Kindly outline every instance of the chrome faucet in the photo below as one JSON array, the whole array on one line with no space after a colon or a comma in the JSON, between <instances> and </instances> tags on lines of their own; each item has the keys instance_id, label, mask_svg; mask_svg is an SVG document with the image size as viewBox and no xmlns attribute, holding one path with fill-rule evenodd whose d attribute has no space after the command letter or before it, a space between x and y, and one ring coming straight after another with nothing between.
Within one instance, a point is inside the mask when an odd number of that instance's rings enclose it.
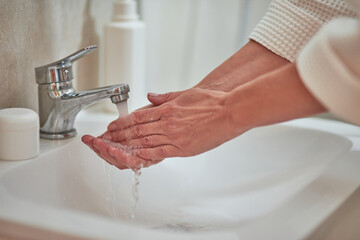
<instances>
[{"instance_id":1,"label":"chrome faucet","mask_svg":"<svg viewBox=\"0 0 360 240\"><path fill-rule=\"evenodd\" d=\"M64 139L76 136L76 131L74 127L74 121L79 111L92 104L109 97L114 104L125 101L129 98L128 92L130 91L128 84L122 84L93 89L91 90L76 92L72 85L73 74L72 63L80 58L85 56L96 50L97 46L93 45L78 51L58 61L39 67L35 68L36 83L38 84L39 109L40 123L40 134L41 138L56 140L59 139Z\"/></svg>"}]
</instances>

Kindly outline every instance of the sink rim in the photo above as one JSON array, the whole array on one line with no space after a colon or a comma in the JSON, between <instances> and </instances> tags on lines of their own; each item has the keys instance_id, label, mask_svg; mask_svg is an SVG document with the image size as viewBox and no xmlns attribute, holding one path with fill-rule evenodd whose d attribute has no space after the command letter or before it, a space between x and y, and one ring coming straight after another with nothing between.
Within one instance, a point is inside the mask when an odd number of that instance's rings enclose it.
<instances>
[{"instance_id":1,"label":"sink rim","mask_svg":"<svg viewBox=\"0 0 360 240\"><path fill-rule=\"evenodd\" d=\"M345 131L340 135L348 139L352 142L354 142L354 134L355 136L355 141L360 142L360 128L349 124L322 119L302 119L283 123L285 125L302 127L306 129L312 129L319 130L319 127L314 127L310 123L314 121L319 125L321 125L320 132L327 124L332 126L337 125ZM170 237L183 236L183 232L166 232L159 230L149 229L145 229L141 226L130 224L125 221L121 221L121 226L127 226L124 228L130 230L121 230L131 234L131 231L137 232L141 230L141 234L145 234L142 236L147 236L156 232L157 234L164 235L164 239ZM79 141L80 136L73 139L53 142L48 140L41 140L41 150L39 155L36 159L44 158L46 155L57 149L62 148L68 144L72 143L74 141ZM35 223L26 217L22 219L13 219L11 214L4 214L0 210L0 218L4 220L8 219L16 223L37 227L42 226L39 223ZM0 162L0 176L17 167L29 163L26 161L20 161L16 162ZM71 226L60 226L49 226L52 224L49 224L48 229L56 232L69 233L69 228L71 229ZM216 237L219 238L218 234L222 234L225 236L237 236L235 230L217 231ZM210 239L214 239L214 232L204 232L199 235L200 239L205 236ZM70 233L81 238L82 233L73 228ZM325 132L335 133L339 135L338 131L333 128ZM83 213L82 213L80 218L91 219ZM82 116L86 118L93 113L84 113ZM79 132L87 132L87 130L79 129ZM4 198L0 199L0 203L4 203ZM67 217L74 217L73 213ZM8 199L11 203L13 199ZM97 236L94 232L92 236ZM355 150L358 150L356 146L355 144ZM140 232L135 234L139 236ZM92 132L100 132L95 130ZM107 223L109 226L113 224ZM355 134L353 130L356 130ZM350 135L352 139L349 139ZM2 191L0 186L0 192ZM48 211L49 209L44 208ZM89 237L90 235L85 236ZM118 230L119 226L117 226Z\"/></svg>"}]
</instances>

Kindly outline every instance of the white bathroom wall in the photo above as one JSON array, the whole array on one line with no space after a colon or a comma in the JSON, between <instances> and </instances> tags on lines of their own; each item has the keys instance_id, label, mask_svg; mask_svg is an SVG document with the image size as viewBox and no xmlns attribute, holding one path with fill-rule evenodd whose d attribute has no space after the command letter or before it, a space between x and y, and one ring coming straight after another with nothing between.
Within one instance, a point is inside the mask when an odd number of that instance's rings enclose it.
<instances>
[{"instance_id":1,"label":"white bathroom wall","mask_svg":"<svg viewBox=\"0 0 360 240\"><path fill-rule=\"evenodd\" d=\"M144 20L148 25L147 84L148 91L155 92L164 92L182 89L193 86L209 73L213 69L229 57L245 43L251 30L261 18L266 10L270 0L157 0L142 0L141 9Z\"/></svg>"},{"instance_id":2,"label":"white bathroom wall","mask_svg":"<svg viewBox=\"0 0 360 240\"><path fill-rule=\"evenodd\" d=\"M92 44L100 45L99 51L81 60L75 64L75 85L79 90L92 88L101 85L102 69L101 65L102 33L103 25L110 20L112 12L112 0L0 0L0 108L13 107L25 107L37 110L37 88L34 77L34 67L46 64L59 59L79 49ZM263 15L270 0L140 0L140 7L144 20L147 24L147 72L146 83L148 91L157 92L163 92L191 87L238 49L244 43L250 30ZM131 93L131 97L140 97L135 93Z\"/></svg>"}]
</instances>

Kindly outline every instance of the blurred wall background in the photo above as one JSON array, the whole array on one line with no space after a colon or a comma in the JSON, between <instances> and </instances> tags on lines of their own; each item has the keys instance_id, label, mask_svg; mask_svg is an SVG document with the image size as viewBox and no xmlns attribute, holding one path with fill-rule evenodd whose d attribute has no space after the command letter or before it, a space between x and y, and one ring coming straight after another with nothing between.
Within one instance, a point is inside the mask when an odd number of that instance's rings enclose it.
<instances>
[{"instance_id":1,"label":"blurred wall background","mask_svg":"<svg viewBox=\"0 0 360 240\"><path fill-rule=\"evenodd\" d=\"M103 25L111 20L113 0L10 0L0 0L0 83L0 108L15 107L24 107L33 109L37 112L37 87L34 76L34 68L57 60L83 47L94 44L99 46L97 53L88 56L75 64L75 85L78 90L88 89L103 85L101 80L102 76L101 57ZM155 92L163 92L183 89L193 86L212 70L230 56L246 42L249 33L265 12L271 0L140 0L139 7L143 19L147 25L147 63L146 86L148 91ZM130 97L145 97L132 92Z\"/></svg>"}]
</instances>

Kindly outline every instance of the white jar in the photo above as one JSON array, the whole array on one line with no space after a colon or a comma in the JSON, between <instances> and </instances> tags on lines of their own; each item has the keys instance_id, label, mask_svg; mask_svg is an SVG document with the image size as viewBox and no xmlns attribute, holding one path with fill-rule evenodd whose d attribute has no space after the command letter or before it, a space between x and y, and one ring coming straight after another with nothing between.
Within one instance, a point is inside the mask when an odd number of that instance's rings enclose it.
<instances>
[{"instance_id":1,"label":"white jar","mask_svg":"<svg viewBox=\"0 0 360 240\"><path fill-rule=\"evenodd\" d=\"M21 160L28 159L36 157L39 153L39 118L36 112L32 110L24 108L9 108L5 109L0 109L0 160Z\"/></svg>"}]
</instances>

